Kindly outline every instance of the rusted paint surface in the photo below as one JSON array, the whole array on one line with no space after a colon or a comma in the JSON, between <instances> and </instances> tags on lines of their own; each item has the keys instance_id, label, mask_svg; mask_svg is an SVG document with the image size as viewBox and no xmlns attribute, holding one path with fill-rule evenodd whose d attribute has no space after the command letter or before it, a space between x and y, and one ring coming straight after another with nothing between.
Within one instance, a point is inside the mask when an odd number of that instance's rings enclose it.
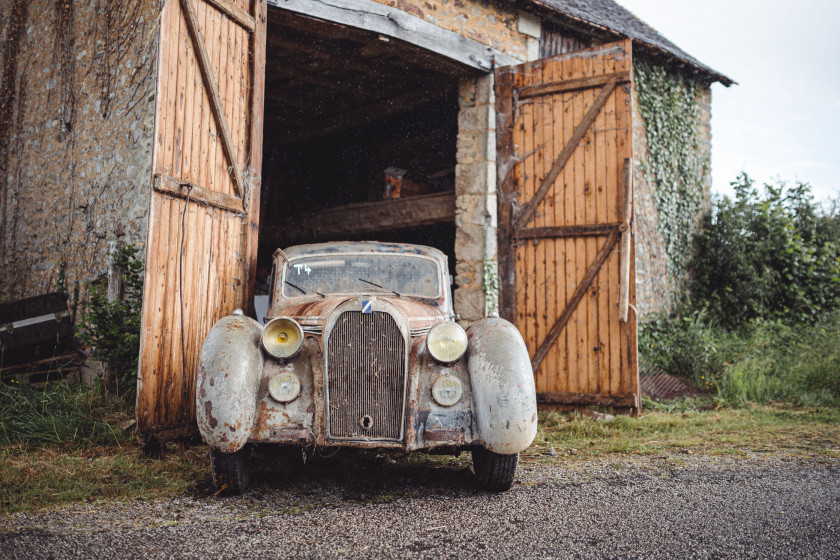
<instances>
[{"instance_id":1,"label":"rusted paint surface","mask_svg":"<svg viewBox=\"0 0 840 560\"><path fill-rule=\"evenodd\" d=\"M426 330L419 328L445 320L440 309L427 303L390 296L363 295L354 297L300 298L293 298L273 307L271 315L293 316L305 326L318 329L307 332L301 351L290 360L232 358L238 351L230 347L245 344L251 349L258 345L254 322L241 317L228 317L217 323L204 347L198 385L197 408L207 407L199 421L205 440L215 437L211 445L231 450L242 444L241 433L246 433L249 442L326 447L387 448L411 451L422 449L449 451L483 446L502 453L516 453L529 445L536 431L536 407L528 357L521 338L512 325L502 319L483 319L467 330L471 341L466 355L452 364L439 364L426 349ZM372 312L385 312L393 317L407 345L404 430L399 441L330 437L327 430L326 389L329 364L323 348L329 347L329 336L341 313L361 310L362 301L370 301ZM276 402L268 392L270 378L282 372L292 373L300 379L301 393L289 403ZM448 407L439 405L432 396L432 385L442 376L453 376L461 382L463 393L459 401ZM233 392L227 374L250 381L255 388L253 394L243 389L241 382ZM244 412L240 421L233 423L227 414L237 406ZM232 367L233 359L250 362L247 366ZM235 426L238 436L234 443L234 435L225 430L225 426ZM207 353L213 347L220 353L215 359ZM218 339L211 340L213 333L221 333ZM218 364L213 371L206 364ZM218 383L226 383L222 391Z\"/></svg>"},{"instance_id":2,"label":"rusted paint surface","mask_svg":"<svg viewBox=\"0 0 840 560\"><path fill-rule=\"evenodd\" d=\"M148 190L151 162L159 0L140 0L136 2L107 2L103 0L15 0L0 3L0 35L3 76L0 85L0 267L3 271L0 299L16 299L65 288L71 294L71 310L78 303L74 286L79 286L81 302L85 300L85 284L105 273L107 241L116 239L143 245L149 205Z\"/></svg>"},{"instance_id":3,"label":"rusted paint surface","mask_svg":"<svg viewBox=\"0 0 840 560\"><path fill-rule=\"evenodd\" d=\"M492 451L503 454L511 454L523 451L530 445L536 435L537 425L537 411L534 379L526 346L516 327L504 319L496 318L485 318L471 325L467 332L469 337L468 364L472 384L477 430L483 446Z\"/></svg>"},{"instance_id":4,"label":"rusted paint surface","mask_svg":"<svg viewBox=\"0 0 840 560\"><path fill-rule=\"evenodd\" d=\"M197 424L204 441L214 448L226 453L232 453L242 448L251 436L257 411L257 398L264 385L259 382L263 369L263 353L260 347L260 337L262 328L258 322L241 315L234 315L223 318L214 325L204 342L199 363L196 397Z\"/></svg>"}]
</instances>

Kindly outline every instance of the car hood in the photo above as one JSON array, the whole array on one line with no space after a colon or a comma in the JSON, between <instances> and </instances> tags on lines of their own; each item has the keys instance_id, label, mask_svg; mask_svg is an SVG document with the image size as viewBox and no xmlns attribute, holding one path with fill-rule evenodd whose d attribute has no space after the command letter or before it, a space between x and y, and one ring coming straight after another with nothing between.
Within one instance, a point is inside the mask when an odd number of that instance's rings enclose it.
<instances>
[{"instance_id":1,"label":"car hood","mask_svg":"<svg viewBox=\"0 0 840 560\"><path fill-rule=\"evenodd\" d=\"M299 322L306 332L320 331L328 319L338 306L349 300L364 298L374 298L386 301L403 314L408 321L410 329L414 332L427 329L436 324L445 320L441 311L434 306L411 300L393 297L383 297L379 295L365 296L337 297L299 302L288 302L271 310L270 317L287 316L292 318Z\"/></svg>"}]
</instances>

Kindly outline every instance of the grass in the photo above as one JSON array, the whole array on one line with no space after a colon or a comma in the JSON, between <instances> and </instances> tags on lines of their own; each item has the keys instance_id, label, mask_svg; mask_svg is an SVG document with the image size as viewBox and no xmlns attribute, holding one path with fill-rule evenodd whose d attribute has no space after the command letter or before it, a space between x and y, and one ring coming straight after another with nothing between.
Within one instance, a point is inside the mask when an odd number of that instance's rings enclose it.
<instances>
[{"instance_id":1,"label":"grass","mask_svg":"<svg viewBox=\"0 0 840 560\"><path fill-rule=\"evenodd\" d=\"M670 374L687 378L712 395L717 403L729 406L745 406L751 403L785 402L801 406L840 406L840 312L830 313L814 324L787 324L779 322L754 321L730 331L710 322L702 311L686 315L655 319L640 326L640 358Z\"/></svg>"},{"instance_id":2,"label":"grass","mask_svg":"<svg viewBox=\"0 0 840 560\"><path fill-rule=\"evenodd\" d=\"M681 453L751 457L757 455L791 456L830 460L840 458L840 409L823 407L797 408L782 403L700 411L709 401L689 401L665 405L637 417L619 416L608 422L598 421L578 415L543 411L540 416L540 428L534 444L523 456L523 462L566 462L570 460L610 460L635 455L666 455ZM168 443L159 457L145 457L124 434L116 443L69 442L53 445L8 444L0 450L0 514L59 507L72 503L164 498L181 495L211 497L207 451L202 445L187 447ZM387 501L395 492L403 496L412 489L403 490L399 480L420 477L436 479L435 484L448 484L457 468L456 484L468 484L469 477L461 471L469 465L468 454L457 460L419 454L369 453L358 456L340 457L330 461L310 464L285 475L270 461L258 461L266 471L255 475L256 484L273 491L287 484L319 485L359 479L359 493ZM383 481L370 489L362 483L374 470ZM446 472L436 475L432 474L442 466Z\"/></svg>"},{"instance_id":3,"label":"grass","mask_svg":"<svg viewBox=\"0 0 840 560\"><path fill-rule=\"evenodd\" d=\"M688 451L701 454L746 456L756 452L807 457L840 458L840 410L826 407L798 408L782 404L767 404L742 407L700 411L691 406L681 407L684 411L651 411L638 417L618 416L607 422L594 420L575 414L569 415L553 412L541 413L538 436L528 453L530 457L550 456L552 451L559 456L577 456L585 458L595 458L618 454L636 454L647 455Z\"/></svg>"},{"instance_id":4,"label":"grass","mask_svg":"<svg viewBox=\"0 0 840 560\"><path fill-rule=\"evenodd\" d=\"M72 503L111 500L149 499L173 496L198 491L208 478L209 463L205 447L184 448L173 446L166 453L154 458L144 456L140 450L131 445L94 445L83 447L72 444L36 448L24 445L7 447L0 451L0 514L56 507Z\"/></svg>"}]
</instances>

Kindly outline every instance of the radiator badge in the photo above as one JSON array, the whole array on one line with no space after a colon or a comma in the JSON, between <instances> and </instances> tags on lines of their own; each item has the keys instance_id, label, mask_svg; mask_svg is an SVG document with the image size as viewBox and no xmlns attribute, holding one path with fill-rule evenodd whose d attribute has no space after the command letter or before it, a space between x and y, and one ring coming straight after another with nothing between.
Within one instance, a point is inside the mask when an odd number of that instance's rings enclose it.
<instances>
[{"instance_id":1,"label":"radiator badge","mask_svg":"<svg viewBox=\"0 0 840 560\"><path fill-rule=\"evenodd\" d=\"M372 301L370 300L363 300L362 303L362 313L365 314L371 314L372 312Z\"/></svg>"}]
</instances>

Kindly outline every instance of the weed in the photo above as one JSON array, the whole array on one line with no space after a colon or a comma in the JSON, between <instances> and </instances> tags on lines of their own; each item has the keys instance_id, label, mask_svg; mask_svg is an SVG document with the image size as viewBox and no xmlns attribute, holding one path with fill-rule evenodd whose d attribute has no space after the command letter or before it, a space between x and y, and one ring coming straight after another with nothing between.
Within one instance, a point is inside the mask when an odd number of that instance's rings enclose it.
<instances>
[{"instance_id":1,"label":"weed","mask_svg":"<svg viewBox=\"0 0 840 560\"><path fill-rule=\"evenodd\" d=\"M108 302L103 285L89 284L90 298L86 313L82 316L78 337L82 344L92 349L92 356L103 363L109 372L109 386L105 388L121 396L128 402L133 402L136 393L137 371L139 351L143 286L143 263L137 260L138 248L132 244L121 248L119 252L113 255L118 266L122 271L124 294L122 298L112 302Z\"/></svg>"}]
</instances>

